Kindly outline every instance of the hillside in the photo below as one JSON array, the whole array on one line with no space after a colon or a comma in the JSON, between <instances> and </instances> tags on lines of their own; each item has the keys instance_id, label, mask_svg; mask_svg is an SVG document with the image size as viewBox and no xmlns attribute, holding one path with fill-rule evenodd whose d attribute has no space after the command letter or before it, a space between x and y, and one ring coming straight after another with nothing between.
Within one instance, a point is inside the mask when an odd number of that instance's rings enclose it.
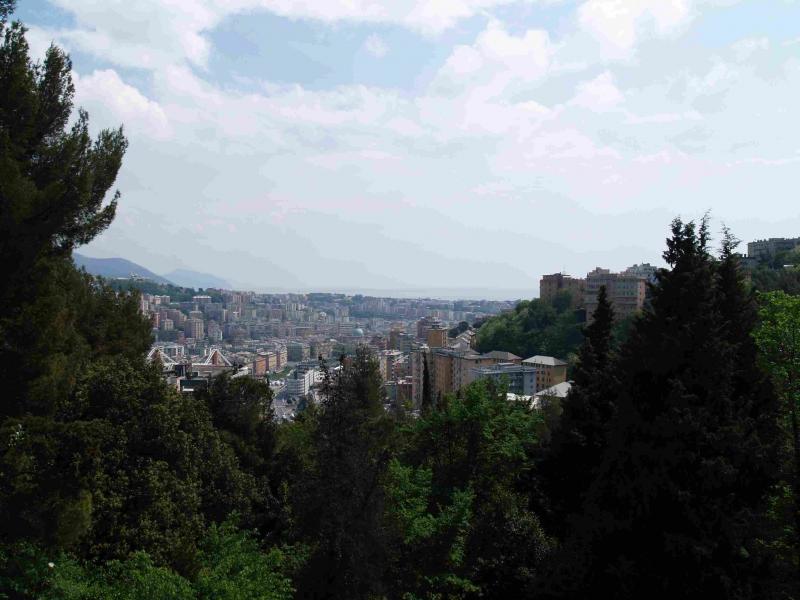
<instances>
[{"instance_id":1,"label":"hillside","mask_svg":"<svg viewBox=\"0 0 800 600\"><path fill-rule=\"evenodd\" d=\"M73 253L73 261L78 268L83 268L88 272L92 274L108 278L129 278L133 275L145 278L157 283L168 284L173 283L166 278L156 274L144 267L131 261L121 258L98 258L88 257L77 253Z\"/></svg>"}]
</instances>

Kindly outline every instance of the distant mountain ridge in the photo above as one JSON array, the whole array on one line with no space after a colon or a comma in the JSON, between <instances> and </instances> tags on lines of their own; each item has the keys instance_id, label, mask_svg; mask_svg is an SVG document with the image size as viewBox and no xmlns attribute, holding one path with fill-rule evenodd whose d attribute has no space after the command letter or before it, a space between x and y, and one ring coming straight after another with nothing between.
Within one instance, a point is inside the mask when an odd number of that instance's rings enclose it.
<instances>
[{"instance_id":1,"label":"distant mountain ridge","mask_svg":"<svg viewBox=\"0 0 800 600\"><path fill-rule=\"evenodd\" d=\"M121 258L98 258L88 257L77 253L73 253L73 261L78 268L83 268L89 273L99 276L109 278L129 278L134 275L140 277L148 279L156 283L169 284L173 282L159 275L140 265L128 260Z\"/></svg>"},{"instance_id":2,"label":"distant mountain ridge","mask_svg":"<svg viewBox=\"0 0 800 600\"><path fill-rule=\"evenodd\" d=\"M93 258L73 252L73 261L78 268L84 268L88 273L107 278L129 278L134 275L161 284L170 284L182 287L198 289L203 288L233 289L232 285L227 281L212 274L203 273L185 269L177 269L172 271L164 276L159 275L138 264L123 258Z\"/></svg>"},{"instance_id":3,"label":"distant mountain ridge","mask_svg":"<svg viewBox=\"0 0 800 600\"><path fill-rule=\"evenodd\" d=\"M226 280L214 275L185 269L176 269L164 275L177 286L193 288L197 289L202 288L233 289L234 287Z\"/></svg>"}]
</instances>

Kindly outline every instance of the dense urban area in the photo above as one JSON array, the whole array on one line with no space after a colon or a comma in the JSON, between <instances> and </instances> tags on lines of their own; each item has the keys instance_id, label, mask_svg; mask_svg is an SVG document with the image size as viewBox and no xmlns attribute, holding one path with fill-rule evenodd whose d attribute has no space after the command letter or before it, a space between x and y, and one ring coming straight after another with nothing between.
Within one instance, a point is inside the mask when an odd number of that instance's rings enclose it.
<instances>
[{"instance_id":1,"label":"dense urban area","mask_svg":"<svg viewBox=\"0 0 800 600\"><path fill-rule=\"evenodd\" d=\"M663 265L636 264L620 272L597 267L581 278L558 273L541 276L538 297L508 301L405 299L326 293L272 294L213 288L194 289L135 275L100 277L78 266L77 250L108 229L123 198L111 194L129 142L120 128L90 135L89 114L76 108L70 57L53 44L41 62L32 60L23 24L9 21L15 2L0 0L0 518L0 598L40 600L243 600L342 599L381 600L639 598L793 599L800 591L800 237L755 240L741 253L733 231L711 231L712 216L664 223Z\"/></svg>"},{"instance_id":2,"label":"dense urban area","mask_svg":"<svg viewBox=\"0 0 800 600\"><path fill-rule=\"evenodd\" d=\"M521 357L502 347L489 347L491 340L479 342L475 327L492 316L515 308L511 302L413 300L322 294L273 295L210 289L199 295L183 289L184 300L174 301L168 294L142 293L141 309L152 324L155 341L147 359L159 361L170 384L185 393L208 387L209 379L222 373L266 379L273 391L276 419L290 418L309 402L319 403L322 380L321 360L338 367L341 357L352 356L359 345L369 350L377 358L387 403L418 411L422 401L424 373L428 368L432 395L439 397L461 390L477 379L489 377L506 383L508 392L533 403L537 394L550 393L563 397L569 389L566 357L539 355ZM648 282L654 279L656 268L643 263L616 274L600 267L581 279L556 274L543 277L540 283L541 300L548 304L565 302L576 325L595 312L599 287L605 286L617 314L624 319L643 309ZM117 287L134 289L159 287L132 274L132 279L116 279Z\"/></svg>"},{"instance_id":3,"label":"dense urban area","mask_svg":"<svg viewBox=\"0 0 800 600\"><path fill-rule=\"evenodd\" d=\"M342 357L352 356L360 345L377 358L387 404L415 411L421 406L426 368L429 372L431 392L436 398L459 391L478 379L490 378L507 386L508 393L533 404L542 396L564 397L570 388L568 365L573 362L580 338L578 329L597 310L599 289L604 286L617 319L624 322L642 311L648 299L648 286L655 283L657 268L646 263L632 266L619 273L598 267L582 278L557 273L543 276L539 282L539 302L566 310L574 328L564 336L566 343L558 345L564 355L518 356L490 335L478 336L480 326L492 316L513 311L516 303L495 301L453 301L349 296L342 294L263 294L219 289L193 290L151 282L135 274L110 282L118 289L141 290L141 310L151 323L154 342L147 359L160 362L167 382L183 394L207 388L212 377L224 373L263 379L271 386L276 419L290 419L309 402L319 403L322 384L322 363L338 369ZM752 283L752 272L800 249L800 238L750 241L747 254L737 256L746 279ZM520 347L512 340L504 341L516 350ZM541 344L536 350L544 352L548 344Z\"/></svg>"}]
</instances>

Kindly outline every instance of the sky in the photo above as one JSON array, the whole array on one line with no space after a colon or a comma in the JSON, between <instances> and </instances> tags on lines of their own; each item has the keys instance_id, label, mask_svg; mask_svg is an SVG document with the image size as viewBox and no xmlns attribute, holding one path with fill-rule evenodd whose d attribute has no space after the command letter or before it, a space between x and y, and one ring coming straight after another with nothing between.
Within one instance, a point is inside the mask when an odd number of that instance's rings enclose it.
<instances>
[{"instance_id":1,"label":"sky","mask_svg":"<svg viewBox=\"0 0 800 600\"><path fill-rule=\"evenodd\" d=\"M616 270L641 262L659 264L672 218L696 219L710 210L716 232L726 224L740 240L800 236L800 0L127 0L19 0L16 16L26 23L33 56L42 56L51 41L71 52L77 103L89 112L93 131L122 125L130 143L116 186L122 195L114 224L80 252L90 256L127 258L161 274L180 267L215 274L243 288L267 290L485 290L485 296L536 296L540 275L559 271L581 276L598 265Z\"/></svg>"}]
</instances>

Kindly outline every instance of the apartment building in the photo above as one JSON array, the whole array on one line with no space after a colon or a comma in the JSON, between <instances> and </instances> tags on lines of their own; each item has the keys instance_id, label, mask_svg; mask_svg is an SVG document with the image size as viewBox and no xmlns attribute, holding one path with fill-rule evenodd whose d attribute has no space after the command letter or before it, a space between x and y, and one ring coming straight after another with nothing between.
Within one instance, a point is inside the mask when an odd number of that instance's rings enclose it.
<instances>
[{"instance_id":1,"label":"apartment building","mask_svg":"<svg viewBox=\"0 0 800 600\"><path fill-rule=\"evenodd\" d=\"M646 299L647 285L647 278L638 273L625 271L621 273L614 273L607 269L598 268L587 274L585 289L584 301L587 317L587 321L591 322L592 316L596 309L598 294L601 287L605 287L607 296L618 318L625 318L636 314L642 310Z\"/></svg>"},{"instance_id":2,"label":"apartment building","mask_svg":"<svg viewBox=\"0 0 800 600\"><path fill-rule=\"evenodd\" d=\"M537 376L539 372L537 368L525 365L510 363L499 363L499 364L475 369L475 375L476 379L492 379L498 386L507 385L507 391L514 394L527 396L531 396L537 392Z\"/></svg>"},{"instance_id":3,"label":"apartment building","mask_svg":"<svg viewBox=\"0 0 800 600\"><path fill-rule=\"evenodd\" d=\"M573 308L580 308L583 304L585 292L586 280L581 278L575 278L565 274L559 273L545 275L540 279L539 288L539 296L541 300L551 303L559 292L569 292L571 296L571 303Z\"/></svg>"},{"instance_id":4,"label":"apartment building","mask_svg":"<svg viewBox=\"0 0 800 600\"><path fill-rule=\"evenodd\" d=\"M522 361L522 365L537 369L535 392L548 388L566 381L567 371L567 364L565 361L549 356L536 355Z\"/></svg>"}]
</instances>

